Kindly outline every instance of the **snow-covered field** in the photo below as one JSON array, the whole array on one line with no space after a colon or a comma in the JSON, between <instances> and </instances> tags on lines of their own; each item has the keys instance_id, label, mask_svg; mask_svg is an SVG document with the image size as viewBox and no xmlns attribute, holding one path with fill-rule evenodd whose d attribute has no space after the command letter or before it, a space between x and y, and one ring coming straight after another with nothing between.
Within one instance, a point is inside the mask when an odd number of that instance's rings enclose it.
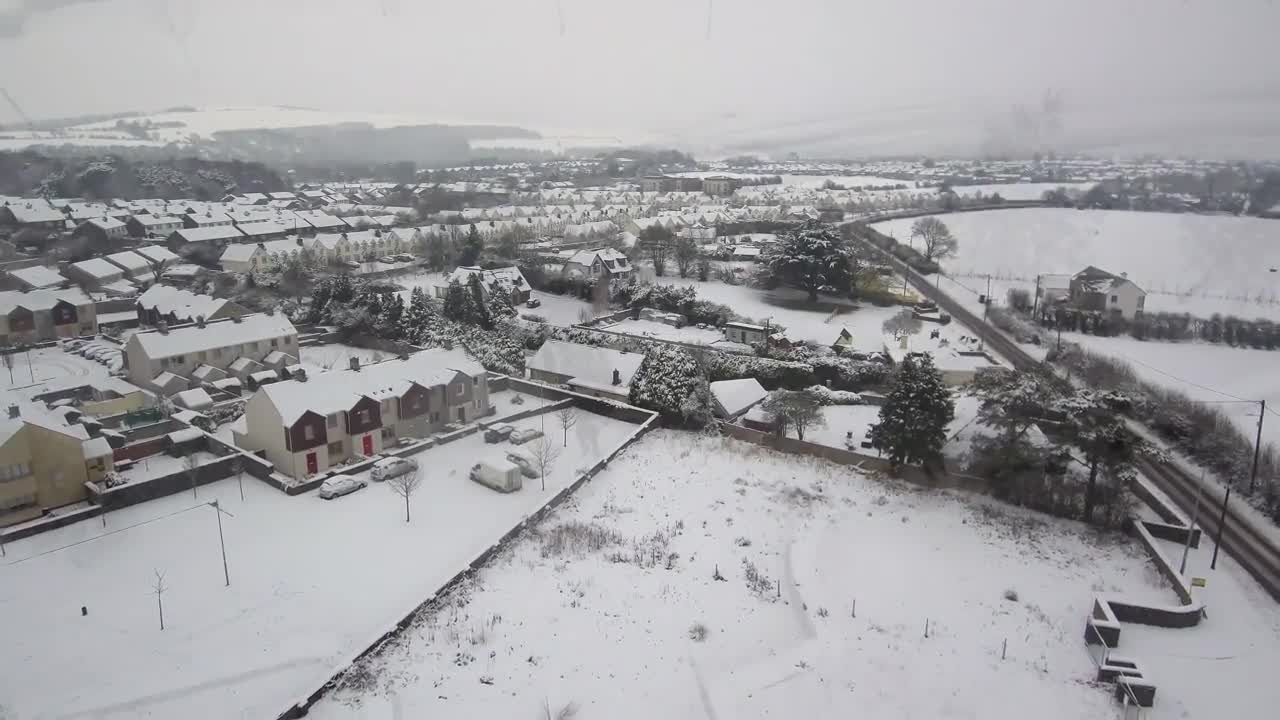
<instances>
[{"instance_id":1,"label":"snow-covered field","mask_svg":"<svg viewBox=\"0 0 1280 720\"><path fill-rule=\"evenodd\" d=\"M310 711L315 718L533 717L575 705L578 717L641 718L847 718L901 718L978 717L999 720L1117 717L1108 687L1092 684L1094 669L1079 634L1096 590L1115 591L1159 602L1172 596L1133 544L1117 535L1105 535L970 496L929 491L868 478L829 463L783 455L731 439L657 430L621 456L577 497L480 573L472 587L445 600Z\"/></svg>"},{"instance_id":2,"label":"snow-covered field","mask_svg":"<svg viewBox=\"0 0 1280 720\"><path fill-rule=\"evenodd\" d=\"M1073 274L1090 265L1127 276L1147 292L1146 312L1186 312L1203 317L1218 313L1280 320L1280 272L1270 272L1280 264L1275 247L1280 225L1265 219L1202 215L1042 208L949 214L943 218L959 241L959 255L942 263L949 274L985 283L981 277L990 274L999 279L1020 281L1020 287L1034 288L1037 274ZM876 222L876 228L905 242L910 238L911 219Z\"/></svg>"},{"instance_id":3,"label":"snow-covered field","mask_svg":"<svg viewBox=\"0 0 1280 720\"><path fill-rule=\"evenodd\" d=\"M379 483L329 502L312 493L291 498L246 476L242 503L235 478L199 488L199 502L218 500L230 515L222 518L231 586L225 586L214 510L181 493L110 513L105 530L99 521L82 522L6 545L6 556L0 563L0 629L6 660L0 679L0 704L5 718L270 718L324 682L331 673L567 483L576 469L589 465L622 441L637 426L583 413L543 491L537 481L526 480L523 490L504 496L467 480L467 469L480 457L492 456L509 446L486 445L478 434L421 453L423 486L412 498L412 523L404 523L404 501ZM164 574L164 631L160 627L154 586L156 570ZM516 427L540 427L538 418L515 422Z\"/></svg>"}]
</instances>

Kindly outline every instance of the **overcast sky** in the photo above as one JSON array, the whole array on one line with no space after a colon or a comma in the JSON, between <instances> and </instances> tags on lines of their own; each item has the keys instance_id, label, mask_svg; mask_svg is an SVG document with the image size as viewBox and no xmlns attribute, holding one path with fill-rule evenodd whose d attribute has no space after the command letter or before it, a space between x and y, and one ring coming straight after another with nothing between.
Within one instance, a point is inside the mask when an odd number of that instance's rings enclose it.
<instances>
[{"instance_id":1,"label":"overcast sky","mask_svg":"<svg viewBox=\"0 0 1280 720\"><path fill-rule=\"evenodd\" d=\"M394 113L598 131L653 130L684 136L731 133L803 122L807 133L837 134L850 128L925 144L936 133L977 143L1008 131L1013 105L1044 109L1046 93L1066 134L1091 132L1103 125L1124 137L1141 138L1152 124L1173 123L1199 143L1274 125L1275 98L1280 97L1280 66L1274 51L1280 8L1274 0L878 0L194 0L0 0L0 84L34 117L191 105L212 106L273 104ZM0 107L4 122L18 119L10 107Z\"/></svg>"}]
</instances>

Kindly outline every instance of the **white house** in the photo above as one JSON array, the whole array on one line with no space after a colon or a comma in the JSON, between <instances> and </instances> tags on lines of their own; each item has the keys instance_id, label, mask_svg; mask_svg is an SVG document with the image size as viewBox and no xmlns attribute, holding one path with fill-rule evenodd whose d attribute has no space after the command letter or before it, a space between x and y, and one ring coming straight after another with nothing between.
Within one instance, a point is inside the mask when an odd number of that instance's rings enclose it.
<instances>
[{"instance_id":1,"label":"white house","mask_svg":"<svg viewBox=\"0 0 1280 720\"><path fill-rule=\"evenodd\" d=\"M634 268L624 253L612 248L599 248L599 249L579 251L568 258L562 269L562 275L568 278L588 279L593 277L614 280L625 280L634 276Z\"/></svg>"},{"instance_id":2,"label":"white house","mask_svg":"<svg viewBox=\"0 0 1280 720\"><path fill-rule=\"evenodd\" d=\"M567 386L588 395L625 400L629 393L631 379L645 356L641 353L630 353L604 348L552 340L548 340L526 363L529 378L544 383Z\"/></svg>"},{"instance_id":3,"label":"white house","mask_svg":"<svg viewBox=\"0 0 1280 720\"><path fill-rule=\"evenodd\" d=\"M446 298L451 283L455 280L465 287L470 283L472 276L479 275L482 291L487 296L492 287L499 286L505 289L514 304L522 304L528 300L531 290L530 286L517 266L487 269L471 266L459 266L445 278L443 282L434 286L434 293L437 298Z\"/></svg>"}]
</instances>

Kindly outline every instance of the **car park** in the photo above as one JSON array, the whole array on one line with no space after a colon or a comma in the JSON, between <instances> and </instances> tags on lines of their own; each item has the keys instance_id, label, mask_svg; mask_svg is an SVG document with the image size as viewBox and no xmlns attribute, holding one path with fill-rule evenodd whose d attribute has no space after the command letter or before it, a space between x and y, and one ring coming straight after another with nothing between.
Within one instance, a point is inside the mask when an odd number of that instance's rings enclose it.
<instances>
[{"instance_id":1,"label":"car park","mask_svg":"<svg viewBox=\"0 0 1280 720\"><path fill-rule=\"evenodd\" d=\"M484 439L486 443L493 444L501 442L508 439L514 430L514 427L508 424L501 424L491 426L484 431Z\"/></svg>"},{"instance_id":2,"label":"car park","mask_svg":"<svg viewBox=\"0 0 1280 720\"><path fill-rule=\"evenodd\" d=\"M319 496L323 499L331 499L352 493L367 486L367 481L346 474L338 474L330 477L323 482L319 491Z\"/></svg>"},{"instance_id":3,"label":"car park","mask_svg":"<svg viewBox=\"0 0 1280 720\"><path fill-rule=\"evenodd\" d=\"M536 439L543 436L543 432L536 429L526 429L522 430L517 430L512 432L509 438L512 443L519 445Z\"/></svg>"},{"instance_id":4,"label":"car park","mask_svg":"<svg viewBox=\"0 0 1280 720\"><path fill-rule=\"evenodd\" d=\"M418 463L411 459L393 456L381 459L375 463L370 473L371 479L375 481L383 481L418 470Z\"/></svg>"}]
</instances>

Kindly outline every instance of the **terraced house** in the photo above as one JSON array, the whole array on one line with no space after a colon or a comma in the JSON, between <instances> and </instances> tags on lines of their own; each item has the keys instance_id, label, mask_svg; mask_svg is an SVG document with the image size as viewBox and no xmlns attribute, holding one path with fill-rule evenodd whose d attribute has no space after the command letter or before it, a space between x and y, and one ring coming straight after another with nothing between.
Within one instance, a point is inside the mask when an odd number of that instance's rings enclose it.
<instances>
[{"instance_id":1,"label":"terraced house","mask_svg":"<svg viewBox=\"0 0 1280 720\"><path fill-rule=\"evenodd\" d=\"M79 288L64 290L38 290L27 292L0 292L0 346L16 346L49 340L97 333L97 324L94 301Z\"/></svg>"},{"instance_id":2,"label":"terraced house","mask_svg":"<svg viewBox=\"0 0 1280 720\"><path fill-rule=\"evenodd\" d=\"M235 444L251 451L262 451L279 472L298 479L317 474L349 458L374 456L405 438L422 438L452 423L466 423L491 413L485 369L458 349L432 349L363 366L353 357L350 368L309 377L304 374L293 379L264 386L247 402L243 430L233 430Z\"/></svg>"},{"instance_id":3,"label":"terraced house","mask_svg":"<svg viewBox=\"0 0 1280 720\"><path fill-rule=\"evenodd\" d=\"M159 387L162 383L167 390L172 376L189 379L205 366L225 371L239 360L259 361L276 351L298 358L298 341L297 332L290 321L281 314L256 314L175 328L160 327L151 331L138 332L132 335L124 346L124 368L130 381L140 387L165 391Z\"/></svg>"}]
</instances>

